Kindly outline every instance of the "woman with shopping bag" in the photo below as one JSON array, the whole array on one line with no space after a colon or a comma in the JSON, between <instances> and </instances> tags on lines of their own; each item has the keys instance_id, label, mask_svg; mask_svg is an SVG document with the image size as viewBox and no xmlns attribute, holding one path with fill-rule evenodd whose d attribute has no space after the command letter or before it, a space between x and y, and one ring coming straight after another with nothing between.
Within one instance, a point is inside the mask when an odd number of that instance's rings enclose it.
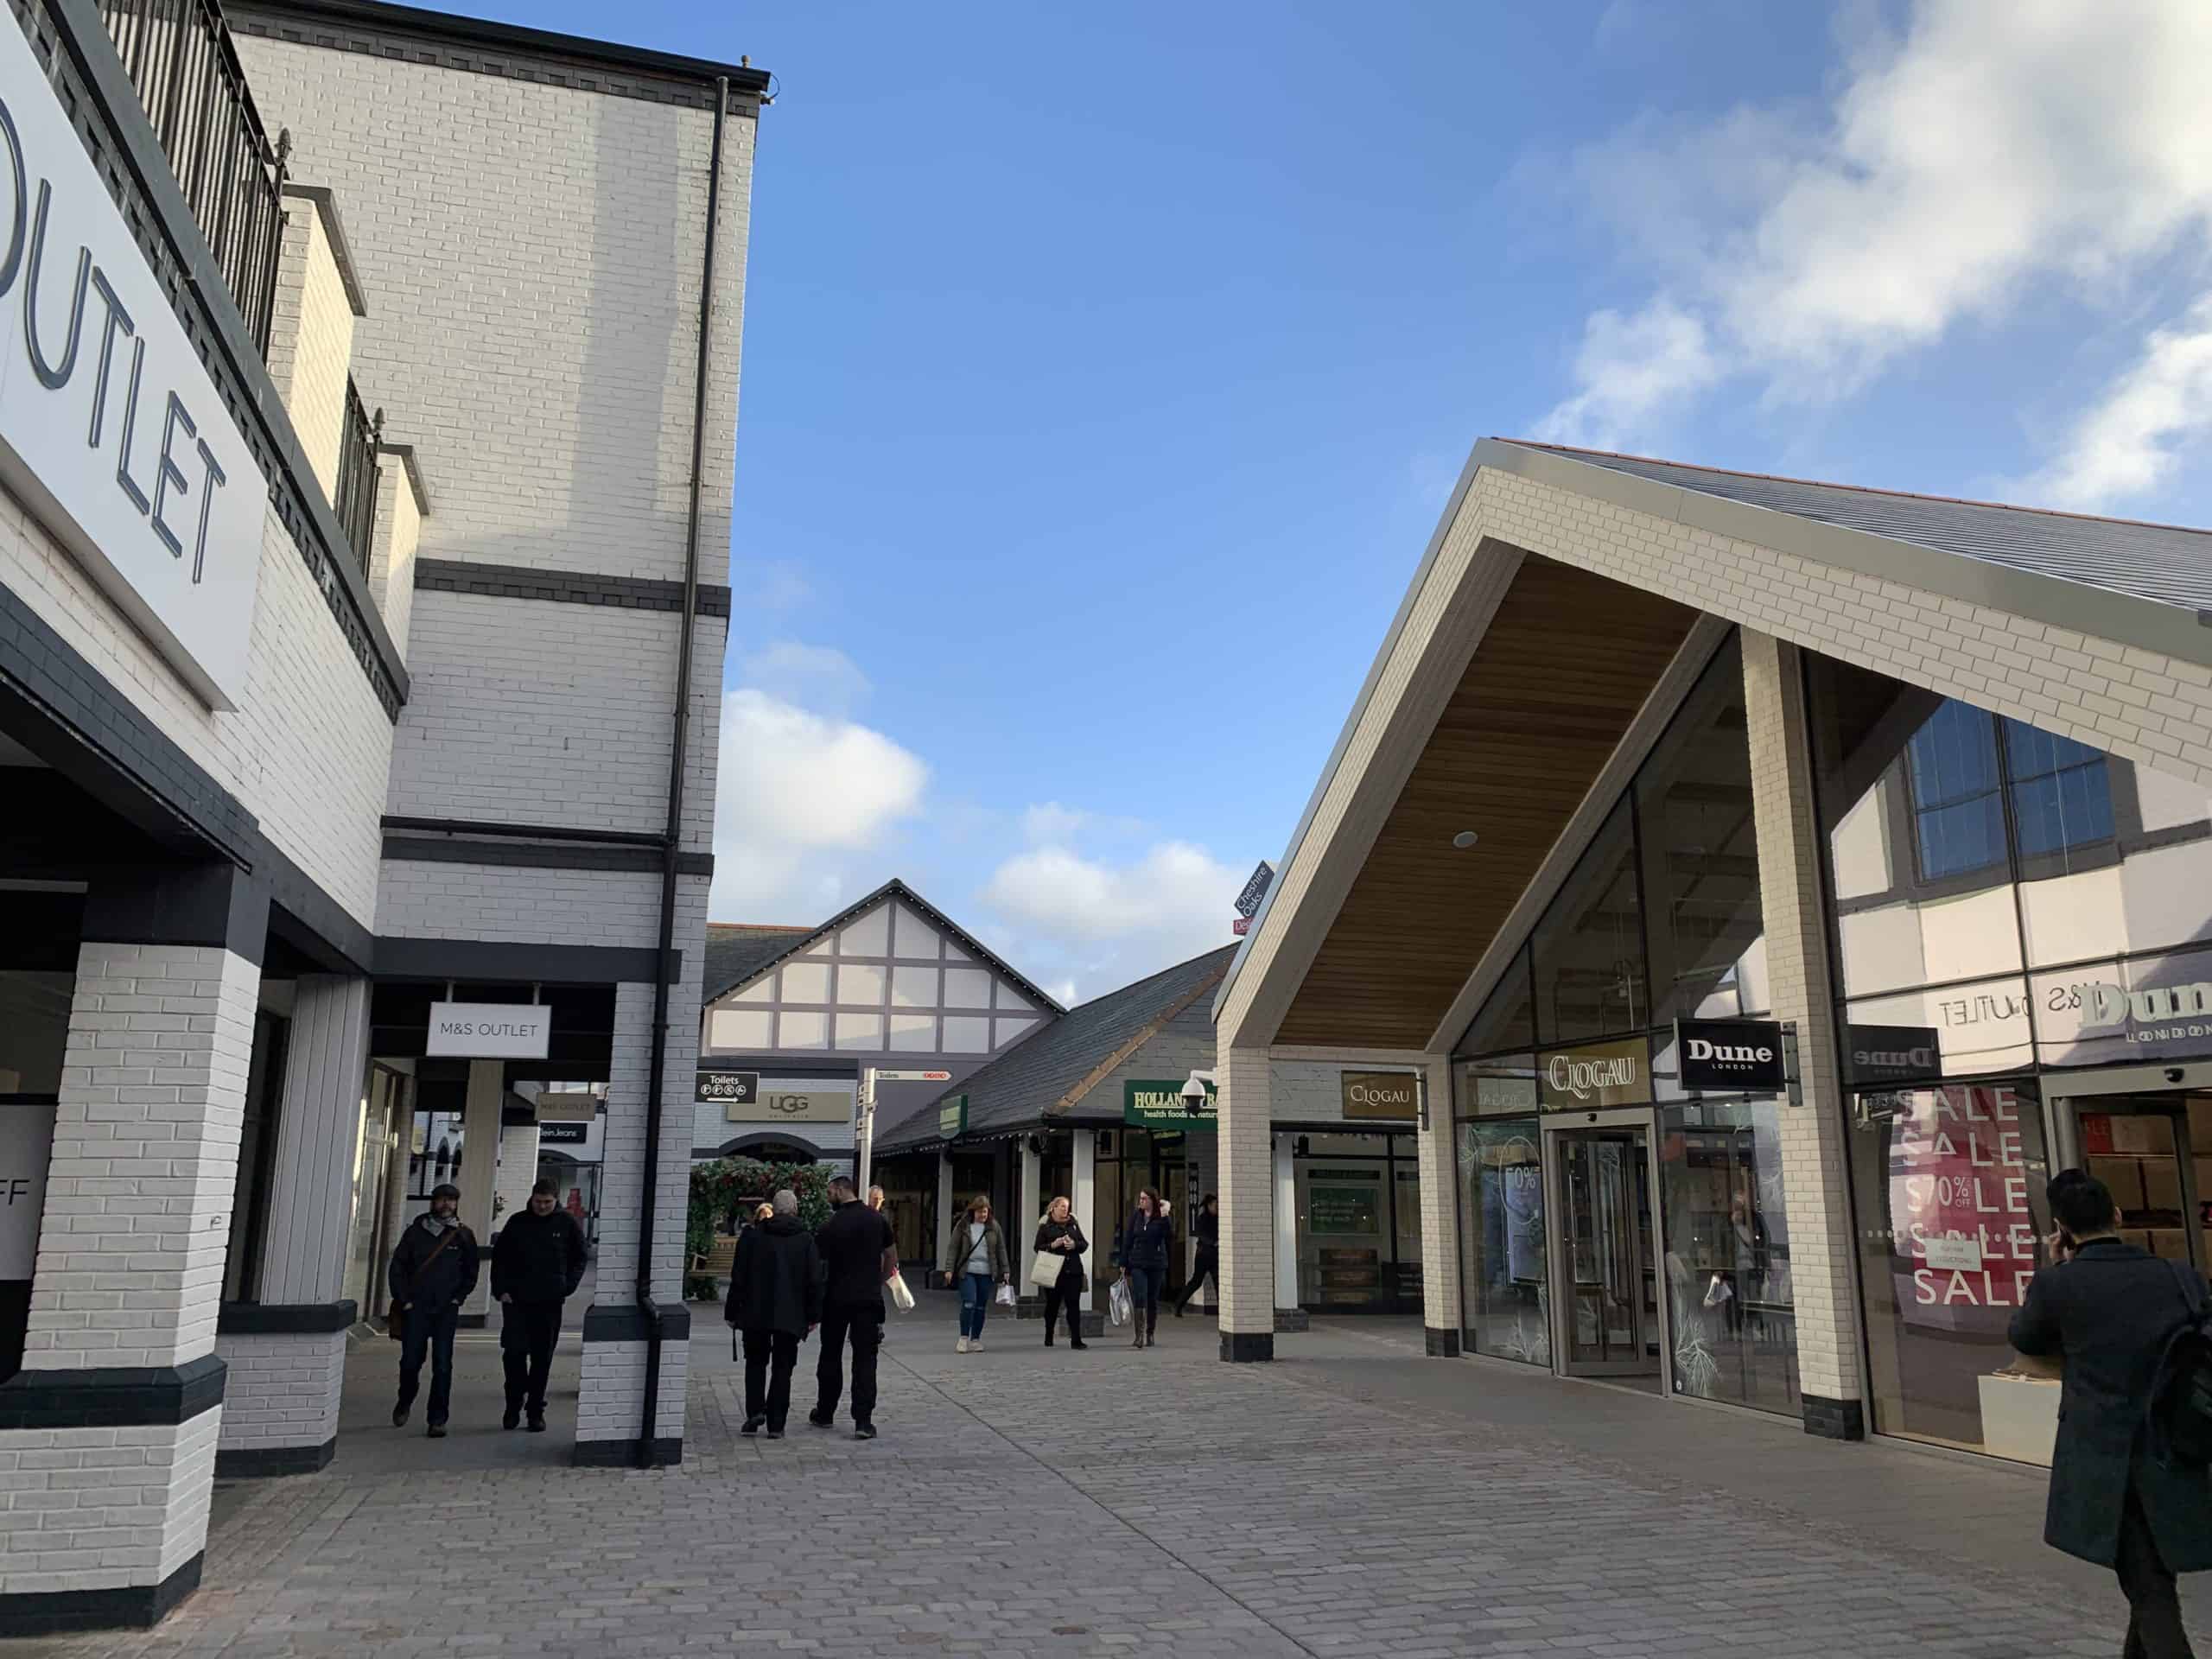
<instances>
[{"instance_id":1,"label":"woman with shopping bag","mask_svg":"<svg viewBox=\"0 0 2212 1659\"><path fill-rule=\"evenodd\" d=\"M1122 1231L1117 1255L1129 1294L1134 1347L1141 1349L1154 1344L1160 1298L1166 1277L1172 1239L1172 1226L1159 1196L1148 1186L1139 1191L1135 1208Z\"/></svg>"},{"instance_id":2,"label":"woman with shopping bag","mask_svg":"<svg viewBox=\"0 0 2212 1659\"><path fill-rule=\"evenodd\" d=\"M1089 1247L1080 1225L1072 1219L1071 1202L1065 1196L1053 1198L1034 1237L1035 1257L1030 1274L1032 1284L1044 1292L1044 1344L1053 1346L1057 1315L1065 1308L1071 1349L1086 1349L1082 1335L1080 1300L1086 1281L1080 1259Z\"/></svg>"},{"instance_id":3,"label":"woman with shopping bag","mask_svg":"<svg viewBox=\"0 0 2212 1659\"><path fill-rule=\"evenodd\" d=\"M1002 1232L994 1218L988 1197L978 1195L971 1201L963 1218L956 1223L947 1259L950 1265L947 1279L960 1291L960 1332L956 1346L956 1352L980 1351L982 1332L995 1286L1004 1286L1011 1292L1009 1257Z\"/></svg>"}]
</instances>

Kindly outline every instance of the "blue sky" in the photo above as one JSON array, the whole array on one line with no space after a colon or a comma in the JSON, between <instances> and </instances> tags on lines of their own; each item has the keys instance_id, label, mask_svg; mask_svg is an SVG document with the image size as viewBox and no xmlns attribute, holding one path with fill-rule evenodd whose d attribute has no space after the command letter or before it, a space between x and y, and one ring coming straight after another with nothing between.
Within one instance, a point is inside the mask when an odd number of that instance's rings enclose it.
<instances>
[{"instance_id":1,"label":"blue sky","mask_svg":"<svg viewBox=\"0 0 2212 1659\"><path fill-rule=\"evenodd\" d=\"M1765 0L1621 0L1589 3L855 4L831 0L735 8L639 0L616 11L563 1L477 8L487 16L766 67L779 82L762 123L753 188L715 917L809 922L896 874L1061 994L1088 997L1228 937L1230 899L1256 858L1279 856L1471 442L1484 434L1537 435L1752 469L2212 523L2212 125L2195 71L2212 58L2212 6L2037 0L1775 5Z\"/></svg>"}]
</instances>

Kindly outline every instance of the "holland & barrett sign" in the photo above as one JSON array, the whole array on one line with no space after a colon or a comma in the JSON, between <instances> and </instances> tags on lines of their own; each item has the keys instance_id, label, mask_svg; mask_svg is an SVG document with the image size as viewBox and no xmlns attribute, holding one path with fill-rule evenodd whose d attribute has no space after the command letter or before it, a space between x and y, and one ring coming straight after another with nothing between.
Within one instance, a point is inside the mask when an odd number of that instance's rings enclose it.
<instances>
[{"instance_id":1,"label":"holland & barrett sign","mask_svg":"<svg viewBox=\"0 0 2212 1659\"><path fill-rule=\"evenodd\" d=\"M1195 1116L1187 1110L1182 1094L1184 1079L1160 1080L1132 1080L1125 1083L1124 1126L1167 1132L1185 1131L1213 1132L1217 1127L1217 1090L1214 1084L1206 1084L1205 1104Z\"/></svg>"}]
</instances>

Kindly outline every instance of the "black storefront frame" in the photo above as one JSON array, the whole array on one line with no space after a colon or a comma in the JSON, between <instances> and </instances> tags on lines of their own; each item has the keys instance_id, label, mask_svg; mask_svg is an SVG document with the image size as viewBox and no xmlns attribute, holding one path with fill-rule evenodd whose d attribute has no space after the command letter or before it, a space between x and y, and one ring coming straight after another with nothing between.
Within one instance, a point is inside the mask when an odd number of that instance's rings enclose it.
<instances>
[{"instance_id":1,"label":"black storefront frame","mask_svg":"<svg viewBox=\"0 0 2212 1659\"><path fill-rule=\"evenodd\" d=\"M1418 1182L1418 1129L1339 1122L1274 1125L1272 1133L1290 1137L1295 1191L1295 1166L1301 1161L1380 1157L1385 1166L1387 1231L1390 1249L1387 1270L1387 1294L1377 1300L1387 1305L1357 1306L1300 1300L1297 1305L1307 1313L1348 1317L1421 1315L1424 1312L1422 1284L1417 1284L1408 1292L1403 1282L1398 1229L1398 1169L1401 1164L1414 1168ZM1384 1142L1381 1154L1301 1150L1301 1142L1321 1135L1370 1136ZM1422 1258L1418 1263L1425 1281L1427 1270L1426 1238L1421 1240ZM1398 1144L1402 1140L1413 1142L1410 1151L1399 1152ZM1294 1222L1294 1249L1301 1230Z\"/></svg>"}]
</instances>

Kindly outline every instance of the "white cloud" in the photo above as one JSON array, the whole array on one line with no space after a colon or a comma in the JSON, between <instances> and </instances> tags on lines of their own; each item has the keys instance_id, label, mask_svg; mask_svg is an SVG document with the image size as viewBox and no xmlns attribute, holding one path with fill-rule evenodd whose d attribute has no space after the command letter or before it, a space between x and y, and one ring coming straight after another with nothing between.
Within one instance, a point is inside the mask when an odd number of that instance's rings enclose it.
<instances>
[{"instance_id":1,"label":"white cloud","mask_svg":"<svg viewBox=\"0 0 2212 1659\"><path fill-rule=\"evenodd\" d=\"M1088 998L1231 941L1230 921L1243 876L1196 845L1170 841L1155 843L1128 863L1089 858L1061 844L1032 848L1002 861L984 887L981 899L1015 928L1023 960L1040 960L1045 972L1063 963L1077 970L1063 982Z\"/></svg>"},{"instance_id":2,"label":"white cloud","mask_svg":"<svg viewBox=\"0 0 2212 1659\"><path fill-rule=\"evenodd\" d=\"M875 851L893 829L920 811L929 771L921 760L881 733L844 718L812 712L758 688L740 688L725 696L721 716L715 839L716 871L709 911L723 920L814 921L842 899L857 895L868 871L861 856Z\"/></svg>"},{"instance_id":3,"label":"white cloud","mask_svg":"<svg viewBox=\"0 0 2212 1659\"><path fill-rule=\"evenodd\" d=\"M842 650L791 640L772 642L742 658L740 677L743 684L762 690L779 700L836 715L849 715L867 701L872 688L866 674Z\"/></svg>"},{"instance_id":4,"label":"white cloud","mask_svg":"<svg viewBox=\"0 0 2212 1659\"><path fill-rule=\"evenodd\" d=\"M2183 445L2212 432L2212 295L2201 298L2180 324L2152 333L2139 359L2079 421L2054 466L2020 487L2026 498L2056 506L2092 511L2156 490L2176 470Z\"/></svg>"},{"instance_id":5,"label":"white cloud","mask_svg":"<svg viewBox=\"0 0 2212 1659\"><path fill-rule=\"evenodd\" d=\"M1088 813L1065 807L1056 801L1031 805L1023 812L1021 823L1025 839L1036 843L1065 844L1090 820Z\"/></svg>"},{"instance_id":6,"label":"white cloud","mask_svg":"<svg viewBox=\"0 0 2212 1659\"><path fill-rule=\"evenodd\" d=\"M1777 399L1816 402L1851 393L1902 353L1930 345L1963 321L2000 321L2034 285L2055 282L2093 302L2144 282L2175 251L2203 249L2212 221L2212 99L2204 97L2202 67L2212 59L2212 6L2159 0L1916 0L1901 32L1852 41L1837 90L1818 111L1739 111L1705 125L1660 133L1647 119L1579 159L1578 169L1663 284L1640 306L1602 309L1590 317L1572 393L1545 420L1546 431L1632 437L1731 373L1751 376ZM2113 478L2141 474L2116 425ZM2177 429L2158 428L2154 448Z\"/></svg>"}]
</instances>

